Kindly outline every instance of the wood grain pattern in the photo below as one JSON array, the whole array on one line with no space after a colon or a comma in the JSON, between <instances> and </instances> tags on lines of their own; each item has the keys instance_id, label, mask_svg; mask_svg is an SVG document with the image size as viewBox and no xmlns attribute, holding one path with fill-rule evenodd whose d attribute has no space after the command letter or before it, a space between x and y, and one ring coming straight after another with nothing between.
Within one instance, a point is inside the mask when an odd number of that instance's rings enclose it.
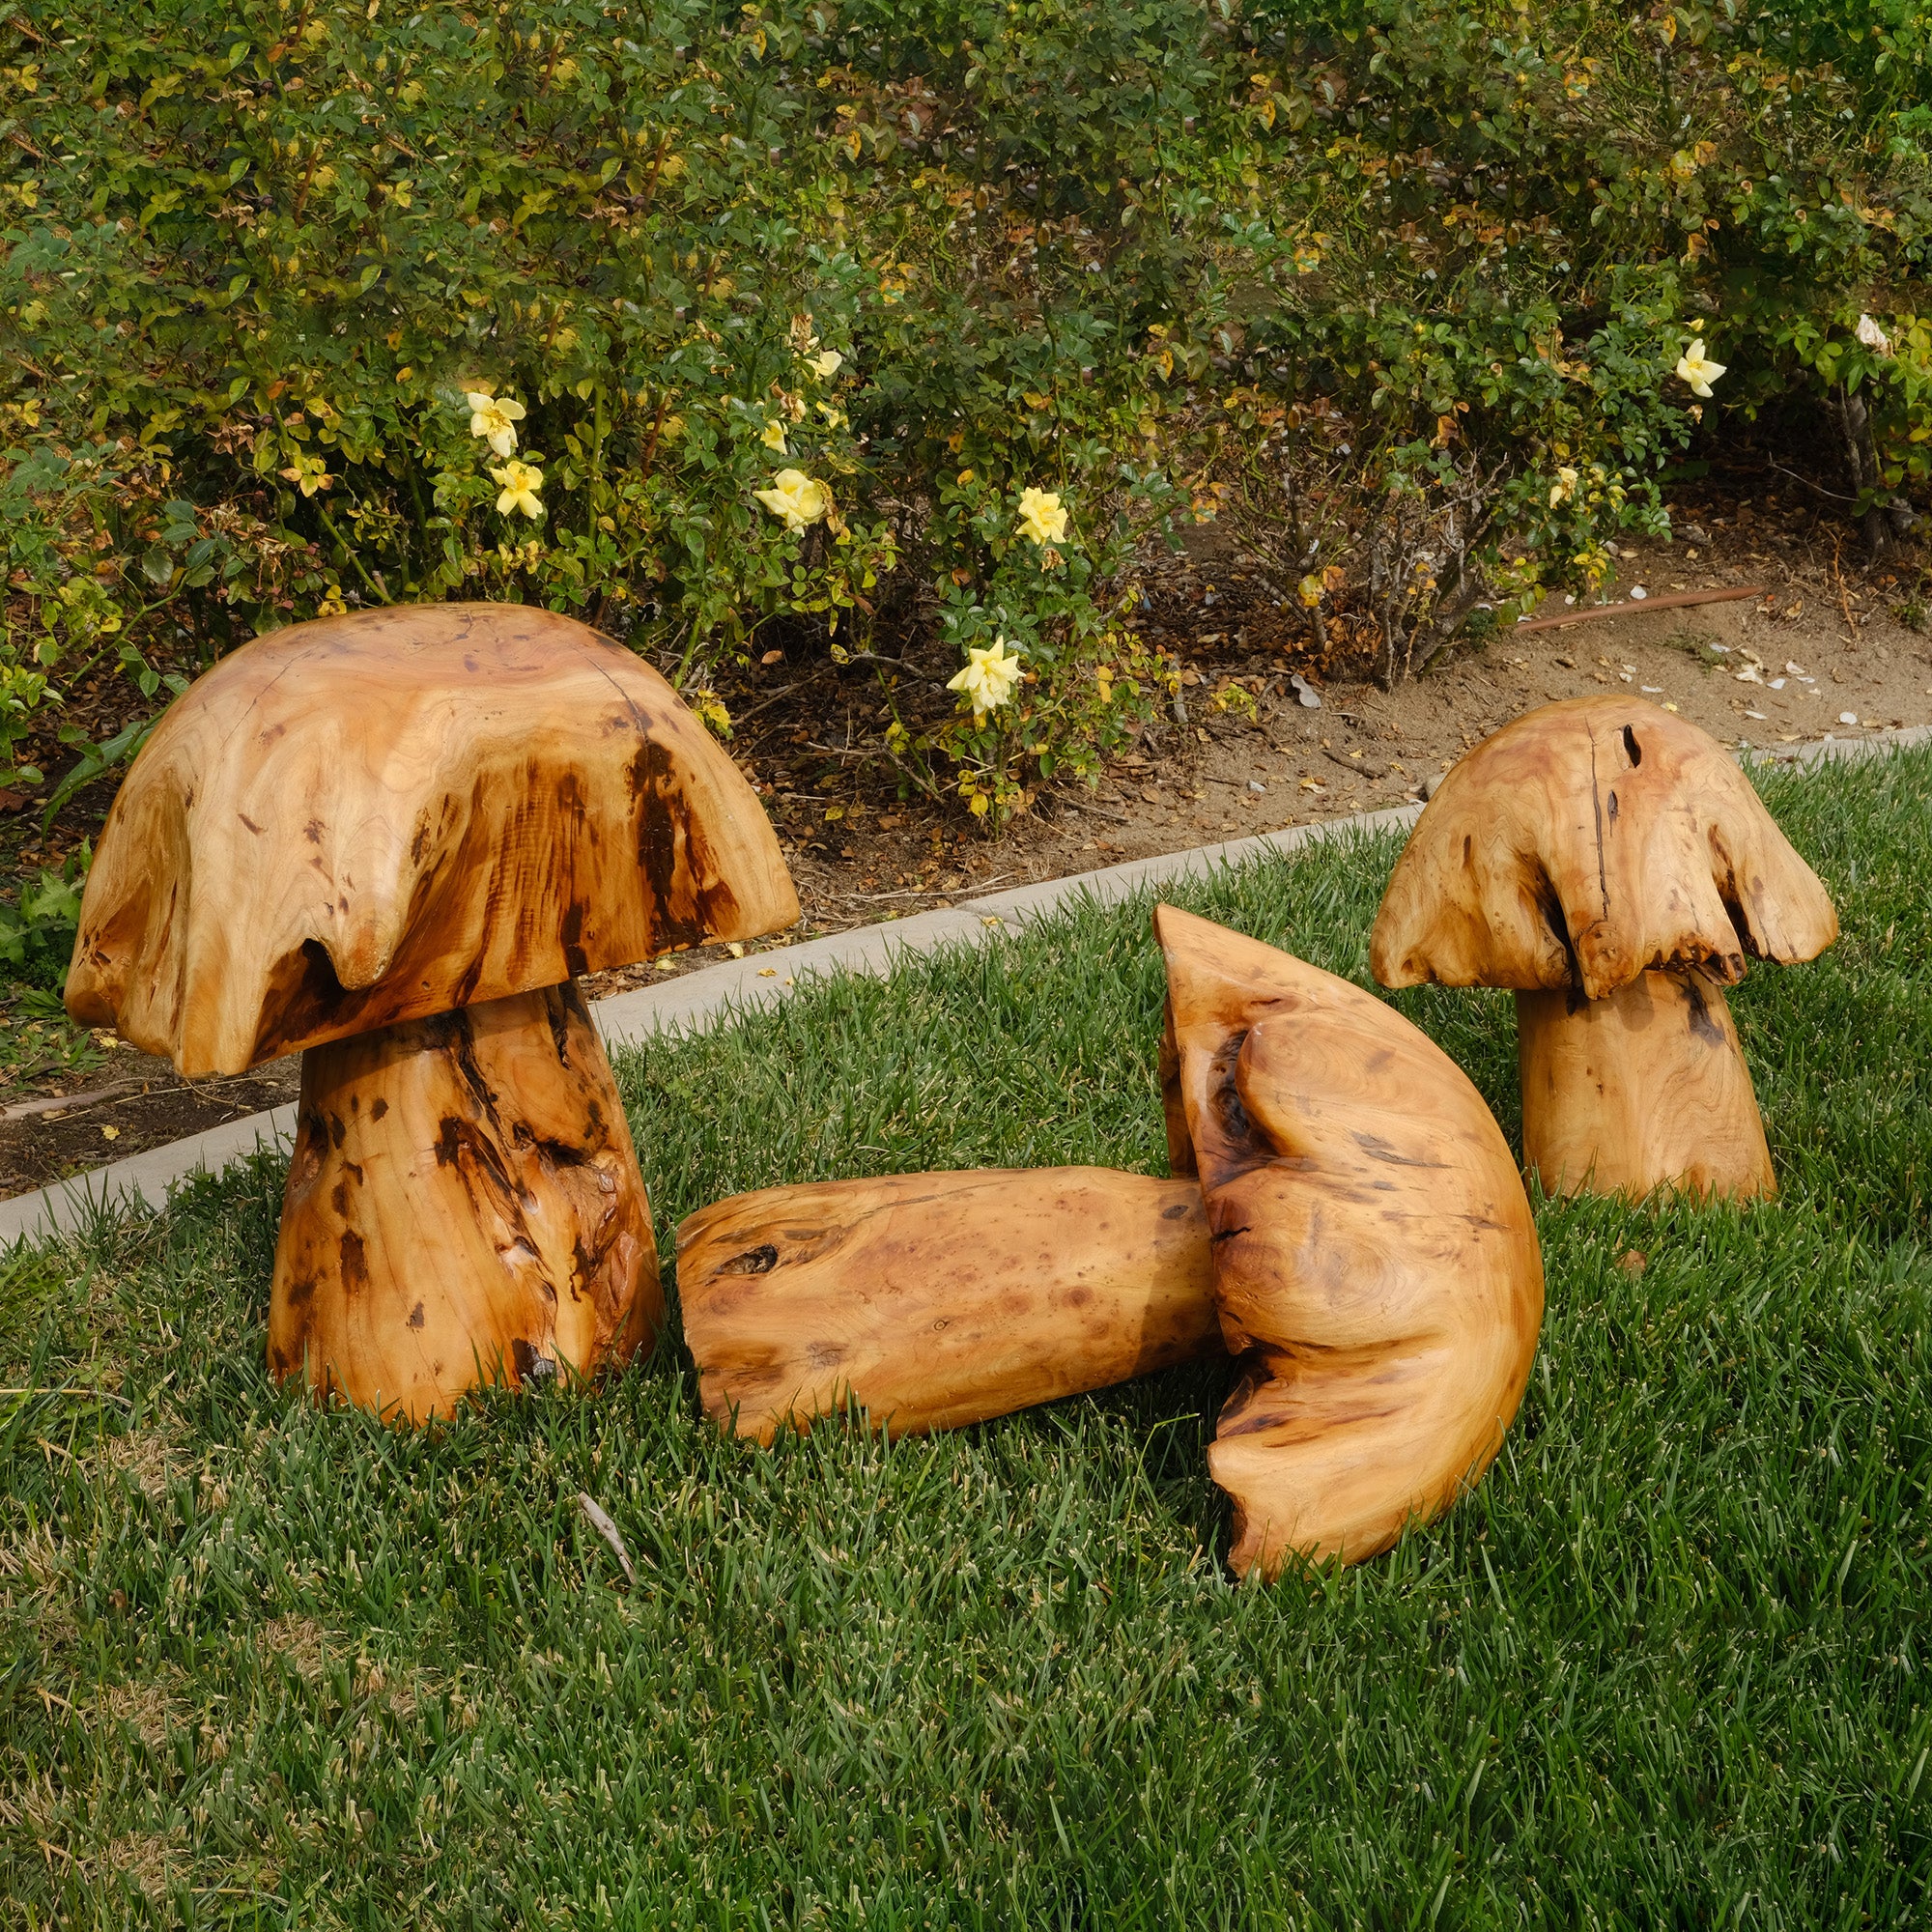
<instances>
[{"instance_id":1,"label":"wood grain pattern","mask_svg":"<svg viewBox=\"0 0 1932 1932\"><path fill-rule=\"evenodd\" d=\"M397 1026L307 1051L270 1299L268 1359L277 1380L305 1371L311 1386L412 1423L452 1411L468 1389L496 1378L516 1385L567 1365L585 1377L606 1361L623 1361L657 1333L665 1315L647 1200L611 1068L578 986L570 983Z\"/></svg>"},{"instance_id":2,"label":"wood grain pattern","mask_svg":"<svg viewBox=\"0 0 1932 1932\"><path fill-rule=\"evenodd\" d=\"M1408 1520L1435 1516L1488 1468L1518 1407L1533 1358L1545 1297L1540 1251L1526 1198L1507 1144L1468 1079L1432 1041L1380 1000L1281 952L1163 904L1154 914L1169 979L1169 1030L1161 1070L1198 1171L1212 1234L1217 1309L1240 1377L1220 1416L1208 1466L1235 1503L1235 1570L1272 1577L1293 1553L1355 1562L1388 1548Z\"/></svg>"},{"instance_id":3,"label":"wood grain pattern","mask_svg":"<svg viewBox=\"0 0 1932 1932\"><path fill-rule=\"evenodd\" d=\"M678 1233L678 1293L706 1414L738 1434L769 1443L781 1424L838 1412L850 1395L895 1435L958 1426L1147 1374L1219 1349L1205 1214L1198 1186L1090 1167L907 1175L775 1188L724 1200L686 1219Z\"/></svg>"},{"instance_id":4,"label":"wood grain pattern","mask_svg":"<svg viewBox=\"0 0 1932 1932\"><path fill-rule=\"evenodd\" d=\"M1781 835L1737 764L1703 731L1637 698L1603 696L1539 707L1498 732L1455 765L1423 813L1390 879L1372 935L1371 968L1384 984L1492 985L1518 989L1526 1162L1549 1188L1647 1193L1659 1185L1745 1197L1775 1190L1763 1125L1721 989L1745 976L1747 955L1784 963L1812 958L1837 938L1837 918L1824 887Z\"/></svg>"},{"instance_id":5,"label":"wood grain pattern","mask_svg":"<svg viewBox=\"0 0 1932 1932\"><path fill-rule=\"evenodd\" d=\"M303 624L263 638L223 659L169 709L125 781L104 827L86 891L66 1002L76 1020L108 1026L191 1075L236 1072L292 1050L546 986L706 938L746 938L792 923L798 905L768 820L749 783L662 677L621 646L565 616L516 605L440 605L367 611Z\"/></svg>"},{"instance_id":6,"label":"wood grain pattern","mask_svg":"<svg viewBox=\"0 0 1932 1932\"><path fill-rule=\"evenodd\" d=\"M1784 838L1736 763L1702 730L1638 698L1602 696L1546 705L1511 723L1458 762L1426 807L1391 876L1372 935L1371 970L1385 986L1426 983L1577 991L1599 1000L1646 971L1698 968L1724 984L1743 978L1747 955L1787 963L1816 956L1838 935L1835 912L1821 883Z\"/></svg>"},{"instance_id":7,"label":"wood grain pattern","mask_svg":"<svg viewBox=\"0 0 1932 1932\"><path fill-rule=\"evenodd\" d=\"M1722 987L1695 969L1680 974L1647 973L1600 1001L1584 1002L1558 991L1517 994L1525 1165L1551 1194L1582 1190L1642 1197L1661 1185L1737 1198L1773 1195L1776 1182L1758 1108Z\"/></svg>"}]
</instances>

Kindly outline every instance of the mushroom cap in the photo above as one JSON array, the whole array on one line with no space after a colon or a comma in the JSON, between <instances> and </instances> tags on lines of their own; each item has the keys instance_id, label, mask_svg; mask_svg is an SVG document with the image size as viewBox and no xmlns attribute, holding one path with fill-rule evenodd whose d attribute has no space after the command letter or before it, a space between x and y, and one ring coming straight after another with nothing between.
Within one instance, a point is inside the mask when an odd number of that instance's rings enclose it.
<instances>
[{"instance_id":1,"label":"mushroom cap","mask_svg":"<svg viewBox=\"0 0 1932 1932\"><path fill-rule=\"evenodd\" d=\"M1477 1480L1496 1452L1527 1382L1543 1311L1545 1282L1534 1223L1512 1152L1473 1085L1443 1051L1380 999L1275 949L1163 904L1153 917L1169 973L1168 1032L1161 1061L1175 1167L1198 1173L1208 1218L1223 1336L1240 1370L1209 1451L1210 1472L1235 1502L1234 1568L1272 1577L1292 1553L1357 1561L1389 1547L1409 1520L1434 1516Z\"/></svg>"},{"instance_id":2,"label":"mushroom cap","mask_svg":"<svg viewBox=\"0 0 1932 1932\"><path fill-rule=\"evenodd\" d=\"M526 606L473 604L387 609L304 623L259 639L217 663L170 707L135 761L107 816L85 893L66 999L75 1020L107 1025L191 1075L236 1072L298 1048L550 985L704 939L748 938L795 922L799 905L767 817L747 781L663 678L631 652L574 619Z\"/></svg>"},{"instance_id":3,"label":"mushroom cap","mask_svg":"<svg viewBox=\"0 0 1932 1932\"><path fill-rule=\"evenodd\" d=\"M1390 878L1371 938L1371 969L1383 985L1442 984L1577 991L1601 1000L1646 971L1700 968L1724 984L1743 979L1747 954L1782 963L1813 958L1838 936L1837 917L1820 881L1785 839L1737 763L1703 730L1639 698L1607 695L1564 701L1531 710L1483 742L1454 766L1425 809Z\"/></svg>"}]
</instances>

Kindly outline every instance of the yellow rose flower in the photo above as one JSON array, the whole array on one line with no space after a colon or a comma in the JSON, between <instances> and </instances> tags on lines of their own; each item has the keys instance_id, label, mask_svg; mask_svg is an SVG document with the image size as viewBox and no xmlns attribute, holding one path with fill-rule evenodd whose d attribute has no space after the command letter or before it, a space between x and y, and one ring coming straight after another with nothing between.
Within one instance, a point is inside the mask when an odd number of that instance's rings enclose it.
<instances>
[{"instance_id":1,"label":"yellow rose flower","mask_svg":"<svg viewBox=\"0 0 1932 1932\"><path fill-rule=\"evenodd\" d=\"M1553 508L1571 500L1574 497L1579 478L1579 473L1575 468L1559 467L1556 472L1557 481L1551 488L1548 498L1549 506Z\"/></svg>"},{"instance_id":2,"label":"yellow rose flower","mask_svg":"<svg viewBox=\"0 0 1932 1932\"><path fill-rule=\"evenodd\" d=\"M543 471L534 465L515 460L489 471L490 477L501 487L496 507L499 514L507 515L519 510L533 521L542 514L542 506L537 493L543 484Z\"/></svg>"},{"instance_id":3,"label":"yellow rose flower","mask_svg":"<svg viewBox=\"0 0 1932 1932\"><path fill-rule=\"evenodd\" d=\"M768 422L761 433L760 440L766 446L781 454L788 453L784 429L781 423L775 419Z\"/></svg>"},{"instance_id":4,"label":"yellow rose flower","mask_svg":"<svg viewBox=\"0 0 1932 1932\"><path fill-rule=\"evenodd\" d=\"M1713 393L1711 384L1725 373L1727 365L1717 363L1706 356L1704 340L1700 337L1693 340L1688 352L1676 363L1675 374L1689 384L1694 394L1701 398L1710 398Z\"/></svg>"},{"instance_id":5,"label":"yellow rose flower","mask_svg":"<svg viewBox=\"0 0 1932 1932\"><path fill-rule=\"evenodd\" d=\"M1017 511L1017 528L1037 546L1065 541L1067 525L1067 515L1057 493L1046 493L1033 487L1022 491Z\"/></svg>"},{"instance_id":6,"label":"yellow rose flower","mask_svg":"<svg viewBox=\"0 0 1932 1932\"><path fill-rule=\"evenodd\" d=\"M805 359L821 380L829 380L838 373L845 358L839 352L829 350Z\"/></svg>"},{"instance_id":7,"label":"yellow rose flower","mask_svg":"<svg viewBox=\"0 0 1932 1932\"><path fill-rule=\"evenodd\" d=\"M485 439L496 455L507 459L517 445L518 436L514 424L525 418L526 412L523 405L510 398L497 399L485 391L466 392L466 402L470 411L470 433L473 437Z\"/></svg>"},{"instance_id":8,"label":"yellow rose flower","mask_svg":"<svg viewBox=\"0 0 1932 1932\"><path fill-rule=\"evenodd\" d=\"M788 530L798 533L826 516L831 506L830 495L822 484L795 468L777 472L771 488L754 492L754 498L775 515L782 518Z\"/></svg>"},{"instance_id":9,"label":"yellow rose flower","mask_svg":"<svg viewBox=\"0 0 1932 1932\"><path fill-rule=\"evenodd\" d=\"M1020 653L1009 650L1004 638L997 638L989 647L969 647L967 664L948 684L947 688L960 693L973 710L977 724L1009 701L1021 677Z\"/></svg>"}]
</instances>

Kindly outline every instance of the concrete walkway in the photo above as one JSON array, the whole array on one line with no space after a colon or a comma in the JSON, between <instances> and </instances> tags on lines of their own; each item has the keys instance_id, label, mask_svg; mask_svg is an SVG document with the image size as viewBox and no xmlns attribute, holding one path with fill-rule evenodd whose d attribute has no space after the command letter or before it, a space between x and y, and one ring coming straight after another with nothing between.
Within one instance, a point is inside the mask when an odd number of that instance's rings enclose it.
<instances>
[{"instance_id":1,"label":"concrete walkway","mask_svg":"<svg viewBox=\"0 0 1932 1932\"><path fill-rule=\"evenodd\" d=\"M608 1045L621 1048L668 1032L696 1030L735 1013L780 1003L808 979L837 972L885 974L900 956L980 943L1050 915L1075 899L1113 902L1147 888L1264 859L1289 857L1317 841L1411 825L1423 808L1410 804L1172 853L979 897L901 920L863 926L701 969L665 983L618 994L596 1003L592 1009ZM165 1204L171 1192L189 1178L293 1140L295 1107L288 1105L236 1121L0 1204L0 1246L81 1229L103 1215ZM1826 761L1865 758L1932 740L1932 727L1920 726L1852 740L1833 739L1759 756L1810 768Z\"/></svg>"}]
</instances>

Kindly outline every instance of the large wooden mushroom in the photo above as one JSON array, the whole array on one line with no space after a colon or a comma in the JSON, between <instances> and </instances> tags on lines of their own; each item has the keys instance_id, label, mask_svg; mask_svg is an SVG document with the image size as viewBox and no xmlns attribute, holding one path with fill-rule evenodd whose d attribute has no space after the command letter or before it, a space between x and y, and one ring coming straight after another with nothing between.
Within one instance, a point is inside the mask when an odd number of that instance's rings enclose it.
<instances>
[{"instance_id":1,"label":"large wooden mushroom","mask_svg":"<svg viewBox=\"0 0 1932 1932\"><path fill-rule=\"evenodd\" d=\"M1739 1198L1775 1192L1776 1180L1757 1103L1722 989L1745 976L1747 955L1784 963L1813 958L1837 937L1837 917L1821 883L1785 839L1735 761L1699 728L1638 698L1603 696L1551 704L1527 713L1478 746L1450 771L1423 813L1391 876L1372 936L1372 971L1390 987L1430 982L1517 989L1525 1164L1548 1190L1647 1193L1661 1185Z\"/></svg>"},{"instance_id":2,"label":"large wooden mushroom","mask_svg":"<svg viewBox=\"0 0 1932 1932\"><path fill-rule=\"evenodd\" d=\"M1390 1547L1407 1522L1439 1515L1488 1468L1519 1406L1532 1363L1545 1300L1540 1243L1508 1144L1466 1075L1432 1041L1382 1001L1289 954L1166 905L1154 917L1169 974L1168 1024L1161 1061L1173 1170L1198 1173L1211 1233L1216 1310L1239 1377L1220 1414L1208 1468L1235 1504L1234 1568L1272 1577L1291 1555L1358 1561Z\"/></svg>"},{"instance_id":3,"label":"large wooden mushroom","mask_svg":"<svg viewBox=\"0 0 1932 1932\"><path fill-rule=\"evenodd\" d=\"M1239 1357L1241 1378L1222 1416L1209 1466L1236 1502L1236 1568L1272 1577L1291 1552L1356 1561L1387 1548L1407 1521L1442 1510L1493 1456L1523 1390L1541 1320L1543 1272L1527 1204L1506 1143L1461 1069L1383 1002L1273 949L1164 906L1156 919L1169 968L1170 1018L1162 1065L1173 1180L1087 1168L897 1176L768 1189L716 1204L688 1218L678 1233L679 1297L708 1415L758 1441L856 1400L899 1434L980 1420L1228 1348Z\"/></svg>"},{"instance_id":4,"label":"large wooden mushroom","mask_svg":"<svg viewBox=\"0 0 1932 1932\"><path fill-rule=\"evenodd\" d=\"M663 679L621 646L566 617L515 605L444 605L376 611L302 624L244 645L202 677L170 708L131 769L105 824L85 895L67 994L68 1009L198 1075L238 1072L295 1050L303 1053L298 1122L270 1293L270 1370L414 1421L450 1410L469 1387L625 1359L664 1315L649 1211L620 1100L577 980L703 938L748 938L795 921L797 902L767 818L742 775Z\"/></svg>"}]
</instances>

